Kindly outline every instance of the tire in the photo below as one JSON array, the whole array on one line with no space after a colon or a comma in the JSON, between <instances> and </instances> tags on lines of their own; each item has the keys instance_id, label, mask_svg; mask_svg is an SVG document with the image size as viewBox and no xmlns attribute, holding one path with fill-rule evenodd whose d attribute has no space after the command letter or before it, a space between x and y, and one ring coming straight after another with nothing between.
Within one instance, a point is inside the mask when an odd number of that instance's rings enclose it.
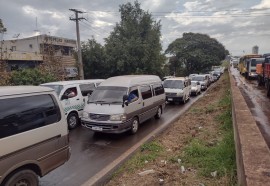
<instances>
[{"instance_id":1,"label":"tire","mask_svg":"<svg viewBox=\"0 0 270 186\"><path fill-rule=\"evenodd\" d=\"M11 186L19 185L22 186L38 186L39 184L38 177L36 173L31 170L25 169L27 170L21 170L16 172L12 175L9 178L4 184L4 185Z\"/></svg>"},{"instance_id":2,"label":"tire","mask_svg":"<svg viewBox=\"0 0 270 186\"><path fill-rule=\"evenodd\" d=\"M69 129L73 129L77 127L79 123L79 119L77 114L75 113L70 113L67 118L68 127Z\"/></svg>"},{"instance_id":3,"label":"tire","mask_svg":"<svg viewBox=\"0 0 270 186\"><path fill-rule=\"evenodd\" d=\"M131 134L133 134L137 133L139 126L139 122L137 117L134 117L132 121L132 125L130 131Z\"/></svg>"},{"instance_id":4,"label":"tire","mask_svg":"<svg viewBox=\"0 0 270 186\"><path fill-rule=\"evenodd\" d=\"M162 114L162 109L160 105L155 116L156 119L160 119Z\"/></svg>"}]
</instances>

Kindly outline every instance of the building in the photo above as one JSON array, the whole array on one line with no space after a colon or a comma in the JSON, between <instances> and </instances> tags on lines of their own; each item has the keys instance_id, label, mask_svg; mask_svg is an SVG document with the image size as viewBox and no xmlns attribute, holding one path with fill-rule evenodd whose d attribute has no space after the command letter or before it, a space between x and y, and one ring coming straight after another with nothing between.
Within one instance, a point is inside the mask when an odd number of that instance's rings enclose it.
<instances>
[{"instance_id":1,"label":"building","mask_svg":"<svg viewBox=\"0 0 270 186\"><path fill-rule=\"evenodd\" d=\"M77 77L78 73L75 57L74 59L74 52L76 48L76 40L46 35L39 35L37 36L20 39L2 41L0 48L0 59L7 61L8 67L8 71L13 70L24 68L34 68L39 65L45 62L53 57L56 58L59 63L61 63L61 68L63 68L66 77Z\"/></svg>"},{"instance_id":2,"label":"building","mask_svg":"<svg viewBox=\"0 0 270 186\"><path fill-rule=\"evenodd\" d=\"M258 54L259 50L259 47L256 45L252 47L252 54Z\"/></svg>"}]
</instances>

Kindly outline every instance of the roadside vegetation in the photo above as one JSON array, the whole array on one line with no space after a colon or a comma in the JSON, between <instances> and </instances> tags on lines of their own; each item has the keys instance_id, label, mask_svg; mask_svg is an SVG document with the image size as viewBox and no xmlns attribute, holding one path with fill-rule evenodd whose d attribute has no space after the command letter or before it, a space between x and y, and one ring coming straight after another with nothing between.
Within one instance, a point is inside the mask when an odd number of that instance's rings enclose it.
<instances>
[{"instance_id":1,"label":"roadside vegetation","mask_svg":"<svg viewBox=\"0 0 270 186\"><path fill-rule=\"evenodd\" d=\"M204 96L191 106L191 108L165 131L151 142L145 144L136 152L134 156L120 167L114 174L111 180L107 185L156 185L160 184L169 185L236 185L236 167L235 152L231 111L231 102L230 85L228 72L225 72L221 79L208 90ZM149 174L142 176L138 174L149 170Z\"/></svg>"}]
</instances>

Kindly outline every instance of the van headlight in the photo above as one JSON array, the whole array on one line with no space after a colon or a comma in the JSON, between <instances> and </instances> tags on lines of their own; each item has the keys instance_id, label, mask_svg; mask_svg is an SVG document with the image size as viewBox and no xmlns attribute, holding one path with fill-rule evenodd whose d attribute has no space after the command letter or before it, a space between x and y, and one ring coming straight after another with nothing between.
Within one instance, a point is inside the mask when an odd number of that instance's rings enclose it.
<instances>
[{"instance_id":1,"label":"van headlight","mask_svg":"<svg viewBox=\"0 0 270 186\"><path fill-rule=\"evenodd\" d=\"M84 118L89 118L89 114L87 112L83 111L82 116Z\"/></svg>"},{"instance_id":2,"label":"van headlight","mask_svg":"<svg viewBox=\"0 0 270 186\"><path fill-rule=\"evenodd\" d=\"M110 118L111 121L124 121L122 122L126 121L127 118L125 114L117 114L115 115L111 115Z\"/></svg>"},{"instance_id":3,"label":"van headlight","mask_svg":"<svg viewBox=\"0 0 270 186\"><path fill-rule=\"evenodd\" d=\"M183 92L177 92L177 96L182 96L183 94Z\"/></svg>"}]
</instances>

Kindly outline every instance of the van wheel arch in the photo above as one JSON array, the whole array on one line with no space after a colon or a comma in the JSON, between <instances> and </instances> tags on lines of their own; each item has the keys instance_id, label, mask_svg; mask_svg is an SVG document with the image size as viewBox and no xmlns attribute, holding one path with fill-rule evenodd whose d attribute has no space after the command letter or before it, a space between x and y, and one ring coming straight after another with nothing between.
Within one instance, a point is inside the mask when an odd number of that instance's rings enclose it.
<instances>
[{"instance_id":1,"label":"van wheel arch","mask_svg":"<svg viewBox=\"0 0 270 186\"><path fill-rule=\"evenodd\" d=\"M23 172L28 171L28 173L31 173L36 175L36 177L37 179L37 176L42 177L42 173L40 167L38 165L34 164L27 164L29 165L25 165L14 170L9 173L5 178L2 183L4 185L6 185L10 180L13 176L20 172Z\"/></svg>"},{"instance_id":2,"label":"van wheel arch","mask_svg":"<svg viewBox=\"0 0 270 186\"><path fill-rule=\"evenodd\" d=\"M79 124L79 116L77 112L75 111L73 111L69 113L67 117L68 128L71 129L72 129L76 128Z\"/></svg>"}]
</instances>

